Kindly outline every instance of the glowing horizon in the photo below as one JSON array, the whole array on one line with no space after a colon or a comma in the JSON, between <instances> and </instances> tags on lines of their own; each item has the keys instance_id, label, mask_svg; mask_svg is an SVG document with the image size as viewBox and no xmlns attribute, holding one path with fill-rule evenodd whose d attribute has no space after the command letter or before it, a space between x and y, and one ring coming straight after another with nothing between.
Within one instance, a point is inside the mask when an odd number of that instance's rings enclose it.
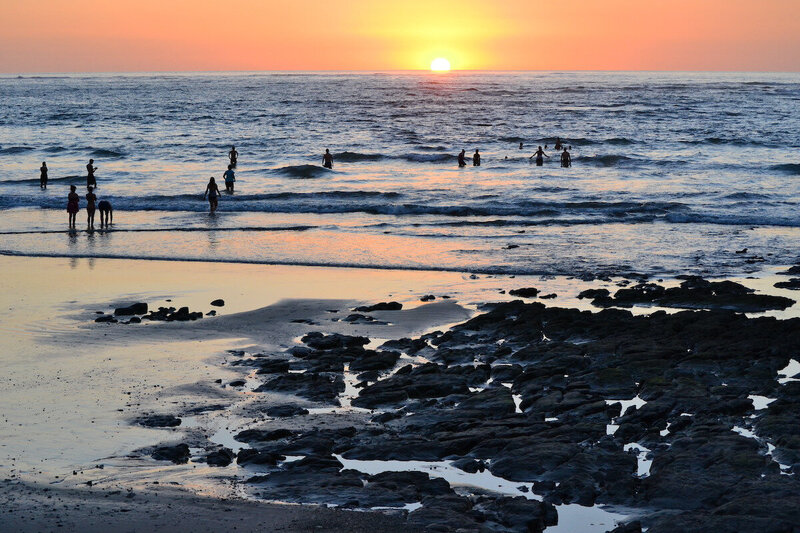
<instances>
[{"instance_id":1,"label":"glowing horizon","mask_svg":"<svg viewBox=\"0 0 800 533\"><path fill-rule=\"evenodd\" d=\"M98 0L11 0L0 4L0 19L7 22L0 36L0 73L50 72L243 71L301 71L428 70L434 58L447 58L453 70L557 70L800 71L800 3L793 0L764 0L757 9L744 0L645 2L634 0L575 0L564 6L541 1L516 0L494 3L484 0L408 0L402 3L377 0L295 0L290 4L280 1L231 0L223 7L209 0L149 0L109 2Z\"/></svg>"}]
</instances>

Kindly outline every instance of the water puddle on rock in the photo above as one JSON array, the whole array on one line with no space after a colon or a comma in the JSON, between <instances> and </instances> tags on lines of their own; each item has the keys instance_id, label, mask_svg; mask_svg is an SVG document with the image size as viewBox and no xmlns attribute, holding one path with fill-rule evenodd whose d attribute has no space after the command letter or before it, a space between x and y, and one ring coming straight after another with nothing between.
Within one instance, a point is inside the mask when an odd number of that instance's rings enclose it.
<instances>
[{"instance_id":1,"label":"water puddle on rock","mask_svg":"<svg viewBox=\"0 0 800 533\"><path fill-rule=\"evenodd\" d=\"M512 496L519 496L541 501L542 497L532 492L532 483L513 482L496 476L487 470L483 472L469 473L455 467L446 461L428 462L424 461L370 460L355 460L336 455L335 457L343 464L345 469L351 469L372 475L385 472L422 471L432 477L445 479L457 492L471 493L475 489ZM547 528L547 533L602 533L614 528L618 522L630 519L630 515L609 511L597 505L586 507L575 504L556 505L559 522L557 526Z\"/></svg>"}]
</instances>

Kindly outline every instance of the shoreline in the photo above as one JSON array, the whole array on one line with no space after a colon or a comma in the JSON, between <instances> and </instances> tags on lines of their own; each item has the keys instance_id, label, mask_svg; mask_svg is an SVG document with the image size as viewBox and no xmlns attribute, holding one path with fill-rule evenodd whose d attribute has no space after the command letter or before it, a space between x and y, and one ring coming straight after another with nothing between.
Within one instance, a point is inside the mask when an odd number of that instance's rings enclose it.
<instances>
[{"instance_id":1,"label":"shoreline","mask_svg":"<svg viewBox=\"0 0 800 533\"><path fill-rule=\"evenodd\" d=\"M510 502L493 496L468 481L463 486L456 482L454 496L432 495L417 480L412 483L422 506L403 510L397 504L396 489L385 489L387 471L380 464L388 460L415 461L426 460L432 463L425 472L433 479L441 479L441 468L454 468L455 475L462 476L475 466L468 462L457 468L448 465L453 455L424 446L422 441L402 441L413 427L429 427L432 435L439 435L434 429L442 423L439 417L462 419L467 424L488 424L501 433L521 423L519 431L547 434L560 425L559 418L569 419L572 408L582 412L587 424L598 424L604 419L603 434L607 431L605 424L617 425L615 432L631 432L630 426L646 404L658 405L658 398L650 398L630 413L615 412L613 406L620 396L627 402L628 393L644 394L638 384L632 390L628 384L601 385L602 397L595 391L573 407L559 407L567 415L552 413L552 407L538 407L536 397L519 378L527 372L532 360L518 359L514 364L504 359L524 352L527 343L540 343L524 329L497 330L485 328L483 316L505 317L499 324L516 320L521 313L540 313L557 322L570 316L575 329L604 317L615 317L620 311L603 311L585 299L576 299L579 291L607 286L618 290L632 285L624 280L584 282L576 279L543 279L536 277L487 276L473 279L469 276L435 272L371 271L367 270L305 267L264 267L260 265L229 265L188 263L186 272L193 275L153 270L151 261L80 261L67 271L54 272L53 267L71 265L67 259L11 258L1 257L9 272L26 271L27 276L40 277L49 272L51 282L59 277L68 283L59 290L49 289L49 299L36 301L17 310L16 320L2 328L5 334L18 341L22 356L17 365L11 364L9 381L23 377L19 372L40 373L41 385L45 386L52 377L76 380L74 392L81 395L95 388L99 399L103 398L99 411L93 408L74 418L76 422L91 413L91 423L98 422L105 428L99 433L88 433L86 442L109 437L108 428L116 426L115 432L122 437L115 453L86 461L87 466L98 460L104 464L103 472L81 472L74 479L76 486L95 479L94 487L101 491L112 485L134 490L149 498L155 481L160 488L174 479L195 493L212 495L211 502L220 502L226 495L247 494L254 499L292 501L292 483L301 483L306 487L316 487L320 494L306 499L306 503L325 503L348 507L346 494L339 500L323 488L333 479L348 486L358 480L375 486L378 492L360 502L357 507L377 508L387 506L367 504L383 501L392 503L400 517L390 517L380 526L384 516L358 512L355 527L398 527L397 531L410 531L424 523L436 523L444 517L468 527L461 512L451 514L462 505L465 497L490 520L511 520ZM552 489L536 485L541 475L525 474L526 479L510 480L507 495L523 499L513 505L523 505L527 513L540 512L544 524L551 505L558 509L561 527L547 527L547 531L565 531L573 510L584 512L594 509L607 514L585 519L600 522L603 518L630 521L640 510L635 498L601 497L603 505L611 505L606 512L593 502L589 506L582 489L571 495L562 491L556 500ZM155 304L170 300L176 306L186 304L193 310L200 306L205 312L212 294L223 297L226 301L218 316L191 322L153 322L146 324L94 324L94 309L114 307L142 299ZM316 341L308 333L318 331L332 339L362 336L368 337L367 352L361 352L354 347L346 349L357 355L356 359L384 354L396 349L401 354L395 362L382 367L361 383L359 375L374 372L369 370L352 371L348 368L354 362L346 352L321 345L309 348ZM380 382L393 383L392 390L403 390L413 384L404 381L399 369L408 364L417 369L437 367L437 385L431 384L421 399L401 400L392 397L370 396L380 392ZM209 456L231 446L255 450L260 454L276 454L286 456L273 465L244 467L233 461L228 467L216 468L206 464ZM244 515L247 521L262 512L285 525L288 531L302 530L306 526L281 521L301 515L300 519L311 523L324 513L318 509L297 508L289 514L284 507L250 503L236 507L235 512ZM46 485L28 485L38 479L46 480L56 473L62 474L72 468L42 469L39 475L18 457L4 469L15 479L23 478L32 498L50 499ZM284 383L286 376L312 374L343 376L342 387L332 394L320 395L304 385ZM631 452L617 457L617 468L628 468L632 457L634 468L644 468L649 453L667 453L649 442L656 437L646 431ZM167 446L187 442L191 457L187 465L173 465L149 458L154 446ZM358 306L394 299L402 301L403 311L370 311L359 313L372 318L348 322L342 319ZM525 303L512 302L518 298L498 291L532 285L543 289L540 296L553 287L559 287L557 299L522 298ZM619 315L626 329L656 318L663 307L634 307L629 319ZM144 428L135 420L161 414L181 417L181 425L171 428ZM42 311L42 306L54 313L50 329L34 332L25 320ZM483 452L470 452L478 463L484 462L491 474L505 479L516 478L509 470L499 470L495 459L481 457ZM769 274L756 280L745 280L759 285L760 293L792 294L792 291L767 290L773 279L789 279ZM274 442L242 437L242 432L251 431L250 436L279 429L290 433ZM757 313L752 317L776 315L783 319L797 316L796 304L786 310ZM109 373L106 382L96 374L81 382L76 376L93 368ZM264 416L270 407L285 407L296 414L288 416ZM480 342L464 336L466 324L474 324L480 337L489 336ZM265 481L246 483L247 478L284 478L286 485L282 488ZM392 412L408 410L408 421L391 417L376 423L376 418ZM766 468L769 479L792 467L791 463L780 462L784 466ZM681 321L681 310L666 309L670 312L657 320ZM468 365L477 365L471 374L450 374L448 370ZM89 493L80 491L58 495L71 503ZM8 413L11 404L7 403L1 410L13 420L24 420L30 415ZM80 347L67 361L61 352L65 345ZM234 481L230 488L217 492L212 488L225 479ZM662 531L663 520L654 515L647 518L657 531ZM382 442L381 432L393 433L397 427L396 442ZM53 433L52 423L42 419L41 436ZM303 461L322 461L327 452L335 463L311 462L309 471L303 467ZM356 475L346 468L366 469L369 462L377 470ZM127 499L109 497L110 507L126 505ZM36 300L36 291L30 285L18 284L30 293L26 300ZM26 349L46 361L38 364L25 357ZM16 437L0 439L0 455ZM43 513L42 519L54 520L49 527L57 527L58 515ZM14 492L6 481L0 497L12 497ZM594 411L588 407L603 399L609 407ZM162 494L162 498L175 499L176 506L184 505L184 497ZM429 291L438 297L431 303L418 300ZM80 287L91 287L91 298L76 299L82 294ZM727 423L731 415L715 415L714 424ZM19 511L36 514L33 508L17 501ZM299 296L316 292L317 298L285 299L290 295ZM589 315L571 315L575 308L595 311ZM454 388L443 395L436 388L451 383ZM10 402L29 396L17 389ZM144 363L153 366L137 374L132 370ZM273 365L287 363L288 371L275 371ZM115 369L103 367L105 359L120 365ZM613 514L612 509L632 508L625 514ZM593 325L592 335L609 335ZM65 375L69 366L77 366L74 376ZM500 301L499 306L479 306L488 301ZM437 436L432 439L459 439L456 434L449 436ZM680 280L668 280L663 286L674 287ZM557 341L566 349L569 345L568 337ZM337 436L330 445L325 430ZM495 346L496 353L490 357L486 346ZM27 438L35 434L27 430L17 438ZM424 344L411 348L417 339L426 339ZM598 428L588 425L582 431L596 432ZM768 413L756 407L755 416L762 416ZM370 428L377 434L362 433L362 428ZM463 411L468 403L478 411ZM35 405L47 400L46 396L35 399ZM333 464L343 464L345 469L340 472L338 466L331 470ZM753 424L745 419L743 432ZM546 307L540 308L530 302L546 303ZM149 512L143 506L133 514ZM779 402L786 402L790 397L778 396ZM26 268L9 267L10 261ZM78 290L70 289L68 285L78 283ZM440 298L446 292L454 297L447 299ZM142 357L142 352L153 352L153 356ZM636 483L647 483L649 474ZM330 521L331 530L348 526L336 526ZM272 383L272 389L261 389L267 383ZM780 393L784 389L776 388L768 393ZM510 367L521 365L524 373ZM34 448L30 453L46 456ZM484 404L497 413L484 411ZM671 421L667 425L667 439L670 434ZM589 381L590 391L598 386ZM333 298L320 299L321 293ZM350 448L336 450L347 443ZM108 395L121 397L117 402ZM759 391L767 398L768 390ZM410 337L409 342L396 340ZM74 428L79 434L85 428ZM696 317L709 317L701 312ZM501 342L488 342L489 337ZM548 414L556 420L548 422ZM200 496L184 496L190 500ZM424 373L415 379L424 380ZM484 428L480 435L489 435ZM501 350L506 345L511 351ZM610 446L610 441L599 439ZM407 522L407 517L417 517Z\"/></svg>"}]
</instances>

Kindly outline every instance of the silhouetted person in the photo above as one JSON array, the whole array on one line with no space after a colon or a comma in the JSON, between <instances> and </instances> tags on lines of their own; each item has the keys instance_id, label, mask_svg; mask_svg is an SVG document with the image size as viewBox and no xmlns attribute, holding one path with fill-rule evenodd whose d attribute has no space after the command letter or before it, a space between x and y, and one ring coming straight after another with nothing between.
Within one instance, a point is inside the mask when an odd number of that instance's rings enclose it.
<instances>
[{"instance_id":1,"label":"silhouetted person","mask_svg":"<svg viewBox=\"0 0 800 533\"><path fill-rule=\"evenodd\" d=\"M561 141L559 137L557 137L556 144L555 142L554 149L557 151L561 150L563 147Z\"/></svg>"},{"instance_id":2,"label":"silhouetted person","mask_svg":"<svg viewBox=\"0 0 800 533\"><path fill-rule=\"evenodd\" d=\"M88 191L85 197L87 201L86 212L87 210L87 226L92 229L94 224L94 219L96 208L96 204L97 198L93 191L93 187L88 187Z\"/></svg>"},{"instance_id":3,"label":"silhouetted person","mask_svg":"<svg viewBox=\"0 0 800 533\"><path fill-rule=\"evenodd\" d=\"M233 169L233 165L228 165L228 169L223 175L224 180L227 192L232 194L234 191L235 175Z\"/></svg>"},{"instance_id":4,"label":"silhouetted person","mask_svg":"<svg viewBox=\"0 0 800 533\"><path fill-rule=\"evenodd\" d=\"M48 175L48 169L46 164L43 160L40 170L40 189L47 189Z\"/></svg>"},{"instance_id":5,"label":"silhouetted person","mask_svg":"<svg viewBox=\"0 0 800 533\"><path fill-rule=\"evenodd\" d=\"M473 156L473 166L480 166L481 164L481 157L478 150L477 148Z\"/></svg>"},{"instance_id":6,"label":"silhouetted person","mask_svg":"<svg viewBox=\"0 0 800 533\"><path fill-rule=\"evenodd\" d=\"M88 164L86 165L87 171L87 187L96 187L96 181L94 173L97 169L97 167L93 166L94 160L90 159Z\"/></svg>"},{"instance_id":7,"label":"silhouetted person","mask_svg":"<svg viewBox=\"0 0 800 533\"><path fill-rule=\"evenodd\" d=\"M571 166L571 156L568 150L566 149L562 152L561 157L561 167L566 168L572 167Z\"/></svg>"},{"instance_id":8,"label":"silhouetted person","mask_svg":"<svg viewBox=\"0 0 800 533\"><path fill-rule=\"evenodd\" d=\"M523 148L523 142L520 142L519 145L519 149L522 150Z\"/></svg>"},{"instance_id":9,"label":"silhouetted person","mask_svg":"<svg viewBox=\"0 0 800 533\"><path fill-rule=\"evenodd\" d=\"M203 197L204 199L208 197L210 208L210 213L214 213L216 211L218 204L218 198L220 194L220 191L213 177L211 177Z\"/></svg>"},{"instance_id":10,"label":"silhouetted person","mask_svg":"<svg viewBox=\"0 0 800 533\"><path fill-rule=\"evenodd\" d=\"M539 146L537 150L530 158L531 159L536 158L536 165L538 166L542 166L543 164L543 157L547 157L549 158L550 156L546 154L543 150L541 146Z\"/></svg>"},{"instance_id":11,"label":"silhouetted person","mask_svg":"<svg viewBox=\"0 0 800 533\"><path fill-rule=\"evenodd\" d=\"M112 206L110 202L106 200L101 200L97 205L98 210L100 214L101 226L109 226L113 221L113 210Z\"/></svg>"},{"instance_id":12,"label":"silhouetted person","mask_svg":"<svg viewBox=\"0 0 800 533\"><path fill-rule=\"evenodd\" d=\"M235 148L235 146L231 146L231 149L228 154L230 162L231 167L235 167L237 166L238 156L238 152Z\"/></svg>"},{"instance_id":13,"label":"silhouetted person","mask_svg":"<svg viewBox=\"0 0 800 533\"><path fill-rule=\"evenodd\" d=\"M466 160L465 150L463 149L462 149L458 156L458 164L459 168L463 168L467 165Z\"/></svg>"},{"instance_id":14,"label":"silhouetted person","mask_svg":"<svg viewBox=\"0 0 800 533\"><path fill-rule=\"evenodd\" d=\"M79 203L80 199L78 194L76 192L76 186L71 184L70 189L70 193L68 194L68 198L67 211L69 215L69 228L75 228L75 223L76 215L79 210Z\"/></svg>"},{"instance_id":15,"label":"silhouetted person","mask_svg":"<svg viewBox=\"0 0 800 533\"><path fill-rule=\"evenodd\" d=\"M329 149L326 149L325 153L323 156L323 167L330 169L332 169L333 163L333 158L331 153L330 155Z\"/></svg>"}]
</instances>

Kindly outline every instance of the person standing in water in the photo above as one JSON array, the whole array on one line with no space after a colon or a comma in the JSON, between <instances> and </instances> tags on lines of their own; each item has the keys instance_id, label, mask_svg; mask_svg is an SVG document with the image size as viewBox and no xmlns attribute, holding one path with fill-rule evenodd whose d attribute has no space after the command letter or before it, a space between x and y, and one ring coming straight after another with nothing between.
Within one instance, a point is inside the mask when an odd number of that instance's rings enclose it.
<instances>
[{"instance_id":1,"label":"person standing in water","mask_svg":"<svg viewBox=\"0 0 800 533\"><path fill-rule=\"evenodd\" d=\"M547 157L549 158L550 156L546 154L543 150L541 146L539 146L537 150L529 159L534 159L532 158L536 157L536 165L538 166L542 166L543 164L543 157Z\"/></svg>"},{"instance_id":2,"label":"person standing in water","mask_svg":"<svg viewBox=\"0 0 800 533\"><path fill-rule=\"evenodd\" d=\"M93 229L94 223L94 217L96 209L96 204L97 198L93 191L93 187L88 187L88 191L85 197L87 201L86 212L87 210L87 227Z\"/></svg>"},{"instance_id":3,"label":"person standing in water","mask_svg":"<svg viewBox=\"0 0 800 533\"><path fill-rule=\"evenodd\" d=\"M232 194L234 191L235 175L233 169L233 165L228 165L228 169L223 175L224 180L226 188L226 192Z\"/></svg>"},{"instance_id":4,"label":"person standing in water","mask_svg":"<svg viewBox=\"0 0 800 533\"><path fill-rule=\"evenodd\" d=\"M519 145L519 149L522 150L523 148L523 142L520 142Z\"/></svg>"},{"instance_id":5,"label":"person standing in water","mask_svg":"<svg viewBox=\"0 0 800 533\"><path fill-rule=\"evenodd\" d=\"M230 166L232 167L236 167L237 166L238 158L238 152L235 148L235 146L231 146L231 149L228 154L230 162Z\"/></svg>"},{"instance_id":6,"label":"person standing in water","mask_svg":"<svg viewBox=\"0 0 800 533\"><path fill-rule=\"evenodd\" d=\"M465 158L465 151L466 150L462 149L458 156L458 164L459 168L464 168L467 164Z\"/></svg>"},{"instance_id":7,"label":"person standing in water","mask_svg":"<svg viewBox=\"0 0 800 533\"><path fill-rule=\"evenodd\" d=\"M71 184L70 189L70 193L68 194L68 198L67 211L69 215L69 227L74 230L75 227L76 214L79 210L79 197L76 191L76 186Z\"/></svg>"},{"instance_id":8,"label":"person standing in water","mask_svg":"<svg viewBox=\"0 0 800 533\"><path fill-rule=\"evenodd\" d=\"M218 204L218 198L220 194L220 191L215 181L214 177L211 177L203 197L204 199L208 198L210 209L210 213L214 214L217 208Z\"/></svg>"},{"instance_id":9,"label":"person standing in water","mask_svg":"<svg viewBox=\"0 0 800 533\"><path fill-rule=\"evenodd\" d=\"M48 175L48 169L46 164L43 160L40 170L40 189L47 189Z\"/></svg>"},{"instance_id":10,"label":"person standing in water","mask_svg":"<svg viewBox=\"0 0 800 533\"><path fill-rule=\"evenodd\" d=\"M333 158L331 153L330 155L329 149L326 149L325 153L323 156L323 167L330 169L332 169L333 163Z\"/></svg>"},{"instance_id":11,"label":"person standing in water","mask_svg":"<svg viewBox=\"0 0 800 533\"><path fill-rule=\"evenodd\" d=\"M90 159L88 164L86 165L87 171L87 187L96 187L96 180L94 174L98 167L93 166L95 160Z\"/></svg>"},{"instance_id":12,"label":"person standing in water","mask_svg":"<svg viewBox=\"0 0 800 533\"><path fill-rule=\"evenodd\" d=\"M563 146L559 137L557 137L556 144L555 142L554 149L557 151L561 150Z\"/></svg>"},{"instance_id":13,"label":"person standing in water","mask_svg":"<svg viewBox=\"0 0 800 533\"><path fill-rule=\"evenodd\" d=\"M105 226L108 227L113 221L113 210L112 206L110 202L106 200L101 200L97 205L98 210L100 214L101 223L101 227Z\"/></svg>"},{"instance_id":14,"label":"person standing in water","mask_svg":"<svg viewBox=\"0 0 800 533\"><path fill-rule=\"evenodd\" d=\"M481 157L477 148L473 156L473 166L480 166L481 164Z\"/></svg>"},{"instance_id":15,"label":"person standing in water","mask_svg":"<svg viewBox=\"0 0 800 533\"><path fill-rule=\"evenodd\" d=\"M571 155L567 149L564 149L564 150L561 155L561 167L566 168L567 168L571 167Z\"/></svg>"}]
</instances>

